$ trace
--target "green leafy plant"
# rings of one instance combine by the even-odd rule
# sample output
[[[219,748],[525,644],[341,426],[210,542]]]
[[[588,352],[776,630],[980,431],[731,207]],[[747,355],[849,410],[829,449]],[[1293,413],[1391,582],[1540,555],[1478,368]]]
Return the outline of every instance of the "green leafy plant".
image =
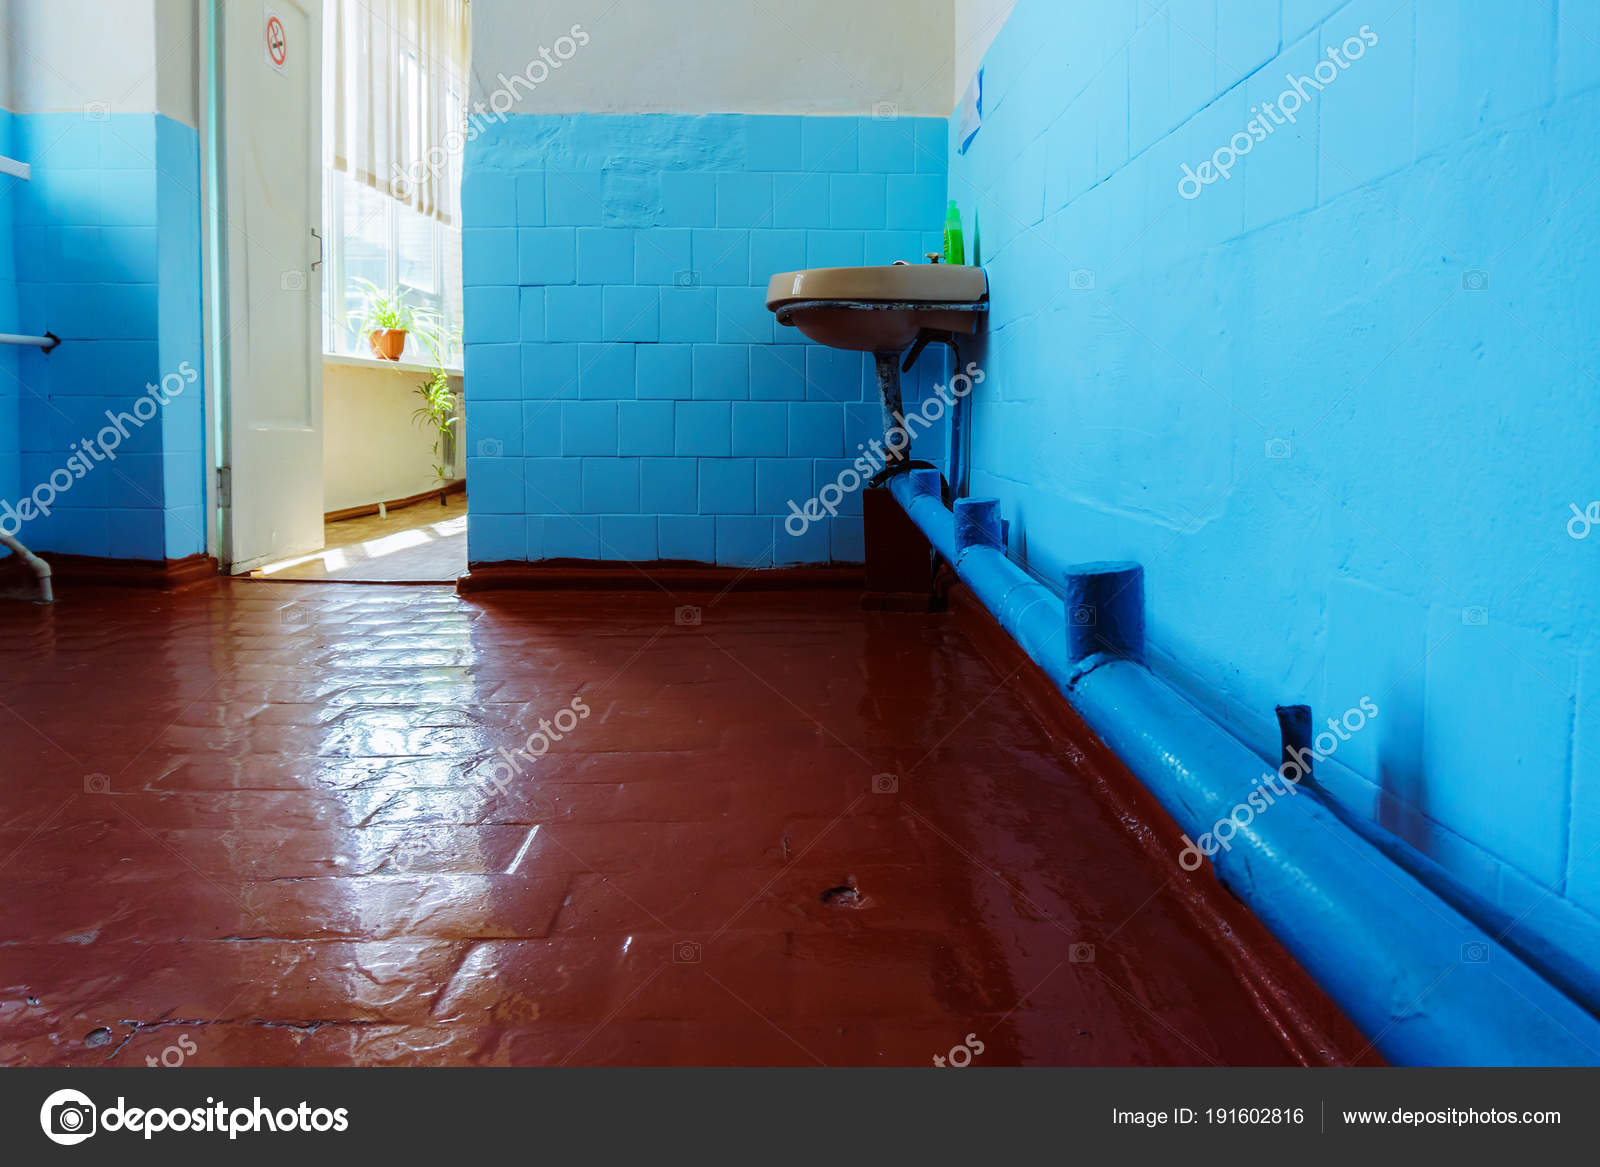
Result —
[[[357,277],[351,281],[361,294],[361,305],[349,314],[362,334],[380,330],[395,330],[416,331],[419,314],[405,302],[404,291],[385,292],[371,281]]]
[[[428,380],[419,385],[417,392],[424,402],[414,413],[414,419],[420,427],[434,431],[432,451],[435,461],[433,465],[434,475],[442,487],[449,479],[448,471],[458,422],[456,393],[445,365],[445,357],[455,338],[454,334],[448,333],[436,318],[426,316],[414,333],[428,351],[433,369]],[[442,491],[440,498],[441,506],[447,501]]]

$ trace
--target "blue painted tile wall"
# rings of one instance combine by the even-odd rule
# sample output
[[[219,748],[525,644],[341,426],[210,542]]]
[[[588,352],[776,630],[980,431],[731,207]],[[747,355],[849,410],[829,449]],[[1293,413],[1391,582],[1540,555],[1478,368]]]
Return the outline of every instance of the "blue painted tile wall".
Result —
[[[205,550],[202,356],[199,144],[196,130],[155,114],[116,114],[97,119],[76,113],[14,116],[11,153],[32,166],[32,179],[13,191],[19,328],[28,333],[54,332],[64,343],[50,355],[27,349],[17,357],[21,476],[9,499],[60,476],[85,438],[93,439],[110,424],[107,414],[124,419],[114,458],[99,462],[54,497],[50,513],[25,524],[21,538],[37,549],[100,557],[160,560]],[[148,417],[134,409],[151,384],[165,387],[169,401]]]
[[[1600,110],[1596,20],[1518,4],[1488,23],[1467,0],[1226,0],[1071,5],[1021,0],[986,58],[986,121],[966,154],[951,154],[951,196],[978,209],[978,244],[992,283],[991,331],[979,356],[990,376],[974,396],[973,493],[999,496],[1013,525],[1012,552],[1047,580],[1075,561],[1133,558],[1146,566],[1153,665],[1268,758],[1278,752],[1274,704],[1308,702],[1326,719],[1371,696],[1383,712],[1317,770],[1337,796],[1396,831],[1516,913],[1549,888],[1589,913],[1600,913],[1600,601],[1593,584],[1600,541],[1569,537],[1570,508],[1600,498],[1600,402],[1590,305],[1600,294],[1600,229],[1582,194],[1600,170],[1592,127]],[[1304,76],[1303,107],[1191,198],[1179,193],[1182,164],[1198,167]],[[1327,56],[1366,26],[1377,42],[1339,66]]]
[[[640,115],[511,117],[470,145],[463,185],[469,555],[474,562],[568,558],[693,560],[740,566],[861,561],[860,498],[798,537],[784,529],[790,499],[802,507],[874,433],[877,393],[871,358],[819,348],[775,321],[764,305],[769,276],[804,266],[915,261],[941,245],[946,165],[945,123],[938,119]],[[916,404],[943,373],[942,357],[928,354],[906,378],[906,398]],[[918,456],[943,458],[943,436],[929,435]]]

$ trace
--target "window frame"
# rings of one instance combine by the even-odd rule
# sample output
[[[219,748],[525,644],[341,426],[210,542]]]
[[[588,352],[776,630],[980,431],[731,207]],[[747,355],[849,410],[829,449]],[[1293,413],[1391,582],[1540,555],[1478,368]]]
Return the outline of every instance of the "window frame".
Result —
[[[341,350],[339,343],[346,335],[346,280],[344,219],[347,175],[323,163],[324,306],[322,336],[323,356],[379,360],[360,348],[359,338],[350,351]],[[461,320],[451,314],[446,232],[459,236],[461,227],[448,225],[430,216],[433,270],[438,274],[439,292],[425,301],[408,295],[407,302],[415,308],[437,311],[452,341],[446,353],[445,371],[458,374],[462,372]],[[390,290],[399,287],[400,249],[399,203],[383,194],[385,272],[382,286]],[[410,353],[410,339],[406,359],[428,364],[427,353]],[[464,316],[464,288],[455,301]]]

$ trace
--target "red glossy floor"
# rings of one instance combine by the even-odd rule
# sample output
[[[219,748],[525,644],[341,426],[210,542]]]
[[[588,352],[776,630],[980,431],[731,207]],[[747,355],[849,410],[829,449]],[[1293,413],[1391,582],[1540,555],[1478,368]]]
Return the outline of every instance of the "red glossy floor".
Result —
[[[1231,900],[1178,870],[1164,826],[1124,799],[1127,779],[1085,734],[1024,697],[1029,675],[966,615],[865,614],[851,592],[707,596],[499,593],[462,599],[446,589],[228,582],[183,595],[84,590],[48,610],[0,604],[0,1060],[7,1064],[931,1064],[936,1056],[977,1065],[1340,1062],[1365,1045]],[[521,749],[540,728],[556,741],[514,775],[495,753]]]

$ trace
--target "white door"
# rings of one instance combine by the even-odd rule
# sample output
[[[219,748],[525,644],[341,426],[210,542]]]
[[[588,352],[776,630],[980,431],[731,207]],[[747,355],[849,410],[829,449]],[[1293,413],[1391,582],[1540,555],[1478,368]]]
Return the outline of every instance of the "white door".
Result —
[[[222,346],[226,487],[220,494],[222,555],[234,574],[323,547],[323,433],[321,310],[321,0],[232,0],[220,7],[220,161],[226,204],[225,296],[220,323]]]

